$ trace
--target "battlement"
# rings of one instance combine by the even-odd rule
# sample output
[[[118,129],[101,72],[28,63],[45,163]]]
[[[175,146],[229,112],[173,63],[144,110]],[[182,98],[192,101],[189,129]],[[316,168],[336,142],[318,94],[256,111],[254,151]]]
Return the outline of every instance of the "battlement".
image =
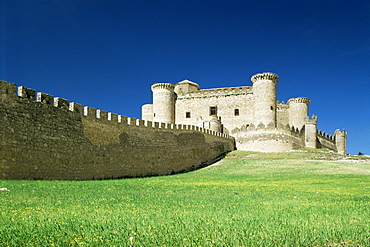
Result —
[[[304,130],[299,130],[298,128],[294,128],[294,126],[290,126],[289,124],[281,124],[280,122],[276,128],[272,122],[266,125],[261,122],[257,126],[252,123],[249,125],[244,125],[240,128],[237,128],[233,129],[231,133],[234,134],[241,132],[245,132],[256,131],[263,132],[267,130],[274,130],[282,132],[297,137],[302,137],[303,135]]]
[[[257,74],[256,74],[251,77],[252,84],[253,83],[254,83],[261,80],[270,80],[274,82],[275,83],[277,83],[279,78],[277,74],[269,72],[265,72]]]
[[[184,130],[195,131],[207,134],[230,139],[234,138],[227,134],[221,133],[192,125],[173,124],[147,121],[140,119],[133,118],[120,115],[80,104],[74,102],[70,102],[65,99],[41,92],[37,92],[33,89],[27,88],[23,86],[19,86],[17,89],[17,95],[19,99],[28,100],[32,102],[50,105],[61,109],[70,111],[80,115],[86,119],[108,123],[115,123],[124,124],[137,127],[162,129],[173,130]],[[0,88],[1,92],[0,97],[3,93],[10,95],[15,95],[16,85],[8,82],[1,81]],[[161,88],[165,88],[174,86],[173,84],[167,83],[154,84]]]
[[[284,110],[289,109],[289,105],[287,104],[283,101],[282,102],[278,101],[277,102],[276,106],[277,110]]]
[[[222,97],[234,96],[241,95],[252,94],[252,87],[250,86],[242,86],[240,87],[233,87],[219,88],[207,89],[203,89],[185,94],[181,95],[180,96],[179,94],[177,99],[186,99],[201,98]]]
[[[338,129],[336,129],[334,133],[335,136],[344,136],[342,137],[347,138],[347,133],[344,129],[341,131]]]
[[[298,98],[293,98],[289,99],[287,104],[298,103],[310,104],[310,99],[305,97],[296,97]]]
[[[159,89],[163,89],[174,90],[175,86],[174,84],[170,83],[156,83],[152,85],[151,88],[152,91],[155,90]]]
[[[331,135],[320,130],[317,132],[317,134],[319,138],[323,138],[330,141],[335,141],[335,136],[333,135]]]
[[[226,134],[188,124],[177,124],[137,119],[86,106],[28,88],[0,80],[0,132],[1,140],[0,151],[2,155],[0,161],[0,179],[51,179],[74,180],[104,179],[160,175],[165,175],[188,171],[211,164],[217,157],[235,148],[235,139]],[[158,87],[166,88],[169,84],[162,84]]]
[[[312,124],[317,125],[317,118],[318,120],[317,116],[313,115],[312,115],[311,119],[307,119],[306,122],[306,124]]]

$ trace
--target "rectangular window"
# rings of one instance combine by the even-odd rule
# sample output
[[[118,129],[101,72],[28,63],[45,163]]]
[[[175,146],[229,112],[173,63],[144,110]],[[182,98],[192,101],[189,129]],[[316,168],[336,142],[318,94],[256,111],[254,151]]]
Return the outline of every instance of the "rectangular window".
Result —
[[[191,113],[190,112],[186,112],[186,118],[191,118]]]
[[[210,109],[210,116],[217,115],[217,110],[216,106],[211,106]]]
[[[234,111],[234,115],[237,116],[239,116],[239,109],[235,109]]]

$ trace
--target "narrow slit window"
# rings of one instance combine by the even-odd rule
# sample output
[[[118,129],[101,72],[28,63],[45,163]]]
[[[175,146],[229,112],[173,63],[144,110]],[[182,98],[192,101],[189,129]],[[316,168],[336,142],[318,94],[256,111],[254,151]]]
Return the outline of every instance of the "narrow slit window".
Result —
[[[210,116],[217,115],[217,110],[216,106],[211,106],[210,109]]]
[[[239,116],[239,109],[234,109],[234,116]]]
[[[190,112],[186,112],[186,118],[191,118],[191,113]]]

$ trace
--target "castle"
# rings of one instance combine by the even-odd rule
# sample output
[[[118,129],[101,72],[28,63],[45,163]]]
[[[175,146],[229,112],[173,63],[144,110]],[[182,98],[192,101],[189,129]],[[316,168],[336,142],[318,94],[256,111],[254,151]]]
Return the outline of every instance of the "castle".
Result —
[[[278,75],[271,73],[261,73],[254,75],[251,79],[253,86],[248,86],[210,89],[200,89],[198,84],[187,80],[181,81],[175,85],[170,83],[154,83],[151,88],[153,95],[153,104],[146,104],[142,106],[142,119],[147,121],[160,122],[171,124],[183,124],[196,126],[222,133],[230,134],[236,141],[236,148],[240,150],[271,152],[281,152],[303,147],[316,148],[326,148],[341,154],[346,154],[346,131],[336,130],[332,136],[317,130],[317,116],[308,117],[309,98],[301,97],[289,99],[287,103],[276,101],[276,85],[278,81]]]
[[[274,152],[286,151],[301,147],[326,148],[342,154],[346,154],[346,131],[335,130],[334,137],[317,130],[317,117],[308,118],[308,98],[294,98],[285,103],[276,101],[276,86],[278,75],[271,73],[263,73],[252,76],[253,86],[201,90],[198,84],[187,80],[175,84],[167,83],[157,83],[151,86],[153,93],[153,103],[142,106],[142,119],[131,118],[83,105],[28,88],[4,81],[0,81],[0,179],[41,179],[82,180],[164,175],[188,171],[210,164],[227,152],[235,149]]]

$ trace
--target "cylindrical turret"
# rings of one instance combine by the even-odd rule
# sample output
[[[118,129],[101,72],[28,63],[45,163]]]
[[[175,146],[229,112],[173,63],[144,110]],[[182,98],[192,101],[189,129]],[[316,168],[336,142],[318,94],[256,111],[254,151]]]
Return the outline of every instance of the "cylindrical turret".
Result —
[[[251,80],[253,84],[254,112],[253,117],[253,121],[256,126],[262,122],[266,127],[270,122],[276,127],[276,84],[278,81],[278,75],[271,73],[265,72],[252,76]]]
[[[293,98],[288,101],[289,109],[289,125],[299,129],[300,131],[305,124],[308,119],[308,106],[310,103],[310,99],[303,97],[299,97],[297,98]]]
[[[142,119],[145,120],[149,121],[153,121],[153,104],[146,104],[142,106]]]
[[[153,121],[156,122],[170,123],[174,123],[175,119],[175,100],[174,85],[170,83],[154,83],[151,88],[153,93]]]
[[[221,134],[222,130],[222,125],[220,120],[216,115],[212,115],[214,116],[211,116],[211,118],[209,122],[210,124],[209,129],[214,130],[212,131],[220,132]]]
[[[346,145],[347,133],[344,129],[342,132],[338,129],[334,132],[335,137],[335,141],[337,150],[338,153],[342,155],[346,155]]]

